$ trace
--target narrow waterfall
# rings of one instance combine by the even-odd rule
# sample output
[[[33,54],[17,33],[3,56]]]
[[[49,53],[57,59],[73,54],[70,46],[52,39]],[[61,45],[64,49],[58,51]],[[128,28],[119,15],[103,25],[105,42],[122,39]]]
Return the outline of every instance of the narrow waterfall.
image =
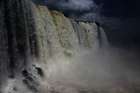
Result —
[[[98,27],[98,32],[97,30],[98,36],[99,46],[103,48],[103,47],[107,47],[105,48],[109,47],[109,42],[106,34],[103,28],[99,26]]]

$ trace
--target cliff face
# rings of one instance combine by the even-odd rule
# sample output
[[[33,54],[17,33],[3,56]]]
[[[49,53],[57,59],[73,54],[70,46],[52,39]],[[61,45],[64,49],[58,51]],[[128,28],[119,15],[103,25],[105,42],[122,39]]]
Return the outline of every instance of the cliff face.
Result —
[[[28,0],[2,0],[0,4],[0,40],[1,44],[0,45],[0,75],[1,73],[0,82],[0,86],[2,93],[24,93],[28,91],[26,90],[33,91],[33,93],[38,93],[40,90],[43,91],[39,86],[40,82],[40,76],[44,76],[44,71],[42,70],[47,70],[41,67],[42,64],[47,66],[47,64],[52,58],[56,59],[55,62],[58,59],[64,58],[69,60],[73,58],[81,49],[85,49],[89,50],[96,45],[97,45],[97,38],[98,34],[97,32],[98,28],[96,24],[94,23],[79,22],[72,19],[70,19],[66,17],[61,13],[56,11],[50,11],[46,6],[36,5],[32,2]],[[19,77],[23,77],[21,78],[19,80]],[[16,87],[16,90],[13,89]],[[13,78],[12,80],[9,78]],[[27,88],[25,87],[23,86],[27,86]]]

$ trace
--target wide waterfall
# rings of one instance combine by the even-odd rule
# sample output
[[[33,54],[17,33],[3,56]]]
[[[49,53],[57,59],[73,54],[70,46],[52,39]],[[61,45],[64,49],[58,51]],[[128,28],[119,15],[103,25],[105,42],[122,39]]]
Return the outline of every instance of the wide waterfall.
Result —
[[[126,49],[118,47],[115,47],[111,45],[106,34],[108,30],[101,25],[96,22],[82,21],[66,17],[63,13],[54,10],[50,10],[45,6],[41,4],[39,5],[34,3],[30,0],[1,0],[0,3],[0,93],[139,93],[140,89],[139,88],[140,80],[139,67],[135,64],[131,65],[133,61],[137,62],[139,60],[138,51],[130,48]]]

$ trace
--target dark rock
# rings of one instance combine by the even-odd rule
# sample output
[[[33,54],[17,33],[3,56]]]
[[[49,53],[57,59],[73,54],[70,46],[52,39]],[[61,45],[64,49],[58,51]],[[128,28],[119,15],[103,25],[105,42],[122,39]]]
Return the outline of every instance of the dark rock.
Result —
[[[27,87],[27,88],[36,93],[38,92],[38,90],[36,86],[36,84],[34,84],[34,82],[27,79],[24,79],[23,82]]]
[[[23,78],[24,76],[23,82],[27,87],[29,89],[35,93],[36,93],[40,90],[38,88],[39,84],[37,80],[32,73],[28,72],[27,70],[23,70],[22,72]]]
[[[37,72],[37,74],[38,74],[42,77],[44,77],[44,73],[41,67],[34,66]]]

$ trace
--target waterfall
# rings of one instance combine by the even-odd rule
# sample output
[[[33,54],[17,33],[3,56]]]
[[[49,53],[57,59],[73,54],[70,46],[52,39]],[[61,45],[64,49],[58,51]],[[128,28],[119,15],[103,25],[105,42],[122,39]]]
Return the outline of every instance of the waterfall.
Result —
[[[5,68],[1,68],[1,75],[4,71],[8,73],[6,74],[8,75],[2,77],[4,77],[9,76],[13,78],[14,78],[19,75],[23,74],[23,78],[25,78],[22,83],[26,83],[24,84],[32,91],[39,91],[37,87],[39,83],[38,81],[39,77],[37,73],[41,75],[43,74],[42,69],[46,67],[50,60],[53,60],[52,64],[58,61],[64,61],[64,60],[69,62],[73,57],[79,53],[78,51],[82,48],[88,49],[89,50],[96,45],[97,39],[97,26],[95,23],[77,22],[66,17],[63,14],[56,11],[48,11],[47,7],[36,5],[30,1],[28,0],[3,0],[2,3],[3,3],[1,7],[2,12],[0,16],[3,20],[2,19],[0,23],[1,28],[1,32],[0,36],[2,44],[0,46],[3,51],[3,52],[0,51],[1,55],[3,55],[1,59],[1,66]],[[18,80],[7,81],[7,87],[11,86],[15,87],[12,85],[17,83],[15,82],[21,82],[20,79],[16,79]],[[35,61],[37,62],[33,65],[30,66],[32,67],[27,67]],[[37,68],[35,64],[37,64],[43,67],[38,67]],[[31,81],[27,78],[31,78],[34,80],[32,81]],[[31,86],[34,89],[30,89]],[[33,77],[38,77],[37,79]],[[14,84],[9,84],[9,83],[13,83]],[[5,89],[7,92],[7,88]]]
[[[45,62],[51,57],[58,54],[66,56],[73,56],[73,53],[74,55],[76,51],[74,51],[80,47],[91,48],[95,46],[97,42],[98,33],[98,28],[96,24],[95,23],[77,22],[73,20],[66,18],[63,14],[55,12],[51,12],[46,8],[34,5],[31,1],[25,0],[19,1],[21,0],[3,0],[1,4],[1,14],[0,16],[2,20],[0,25],[1,27],[1,36],[0,36],[2,44],[1,45],[1,49],[4,52],[0,52],[2,56],[1,60],[2,60],[1,66],[5,68],[1,68],[1,72],[5,69],[4,73],[5,72],[7,72],[8,76],[13,77],[20,72],[33,61],[34,57],[38,60]],[[101,41],[106,40],[103,31],[99,31],[104,36],[101,36]],[[62,25],[65,24],[66,26]]]
[[[39,71],[40,75],[44,75],[40,73],[43,71],[39,69],[34,66],[34,69],[30,67],[33,62],[34,59],[39,57],[38,52],[37,41],[35,24],[34,19],[32,12],[31,3],[33,3],[29,0],[2,0],[0,4],[1,5],[0,8],[0,41],[1,42],[0,47],[0,76],[1,74],[0,81],[0,92],[3,93],[9,93],[9,91],[13,93],[15,93],[15,90],[12,89],[15,87],[17,87],[22,90],[26,90],[23,93],[28,89],[25,88],[21,89],[21,87],[28,86],[29,88],[29,76],[29,72],[26,70],[29,69]],[[35,83],[33,84],[36,85],[36,81],[35,80],[31,81]],[[30,78],[32,77],[33,78],[32,74],[31,73]],[[19,87],[16,85],[19,84]],[[31,71],[34,72],[36,71]],[[22,76],[23,78],[20,77]],[[35,88],[34,91],[36,90]]]
[[[30,64],[31,57],[37,56],[38,55],[36,37],[36,31],[34,25],[34,20],[32,15],[32,11],[30,7],[30,4],[31,2],[27,0],[3,0],[1,1],[0,12],[0,42],[1,40],[0,49],[0,71],[1,77],[6,76],[13,77],[17,74],[23,69]],[[0,81],[1,82],[2,78]]]
[[[98,26],[98,31],[97,29],[98,37],[99,47],[104,48],[109,48],[109,42],[106,34],[104,30],[101,26]]]
[[[119,67],[113,60],[121,61],[117,59],[118,56],[115,50],[113,50],[108,41],[108,39],[104,30],[98,23],[94,22],[79,21],[65,17],[63,13],[53,10],[49,10],[46,6],[35,4],[30,0],[2,0],[0,4],[0,66],[0,89],[0,93],[47,93],[55,93],[54,87],[60,91],[59,93],[79,93],[80,89],[91,87],[97,86],[108,83],[111,78],[115,75],[111,73],[113,67]],[[84,93],[90,93],[89,91]]]

